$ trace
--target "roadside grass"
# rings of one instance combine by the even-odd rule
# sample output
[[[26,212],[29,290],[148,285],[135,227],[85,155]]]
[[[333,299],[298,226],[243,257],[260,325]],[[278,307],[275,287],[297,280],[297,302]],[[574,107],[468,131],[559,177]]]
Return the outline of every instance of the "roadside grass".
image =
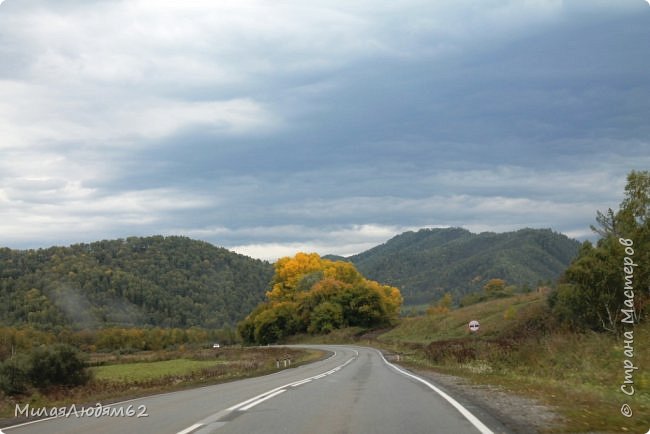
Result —
[[[92,380],[84,386],[72,387],[54,387],[44,390],[31,389],[26,395],[10,397],[0,395],[0,427],[25,422],[26,418],[13,419],[18,404],[22,409],[26,403],[32,408],[57,408],[74,405],[78,407],[85,405],[94,405],[99,402],[104,404],[154,394],[242,379],[272,373],[283,369],[288,369],[318,360],[325,356],[324,351],[277,347],[233,347],[216,350],[176,351],[144,352],[140,355],[131,353],[126,360],[121,358],[113,359],[99,354],[90,358],[98,365],[90,368],[93,374]],[[291,365],[287,368],[282,364],[277,368],[277,360],[291,359]],[[114,363],[106,363],[110,359]]]
[[[439,372],[465,377],[474,383],[495,385],[525,396],[533,397],[555,409],[564,419],[561,425],[546,428],[549,433],[609,432],[646,433],[650,427],[650,325],[646,322],[634,326],[634,358],[624,355],[624,338],[610,334],[567,330],[552,322],[544,297],[536,293],[490,301],[455,310],[442,315],[404,319],[398,327],[379,336],[375,344],[390,352],[401,354],[401,363],[409,367],[432,369]],[[625,380],[624,362],[627,358],[638,368],[632,372],[635,394],[627,397],[620,389]],[[473,319],[480,320],[481,327],[478,335],[470,335],[466,325]],[[619,409],[627,403],[633,411],[632,417],[624,417]]]

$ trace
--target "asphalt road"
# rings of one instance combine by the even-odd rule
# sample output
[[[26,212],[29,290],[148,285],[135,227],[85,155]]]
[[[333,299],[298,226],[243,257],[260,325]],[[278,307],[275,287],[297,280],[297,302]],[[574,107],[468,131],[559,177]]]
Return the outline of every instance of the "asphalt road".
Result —
[[[101,408],[94,406],[91,416],[88,407],[82,413],[82,406],[68,407],[57,411],[71,413],[66,417],[59,417],[1,429],[8,434],[96,433],[100,434],[147,433],[164,434],[215,433],[219,434],[282,433],[413,433],[432,433],[451,434],[504,432],[498,421],[481,421],[465,407],[432,384],[388,363],[375,349],[346,346],[317,346],[335,353],[326,360],[261,377],[132,400]]]

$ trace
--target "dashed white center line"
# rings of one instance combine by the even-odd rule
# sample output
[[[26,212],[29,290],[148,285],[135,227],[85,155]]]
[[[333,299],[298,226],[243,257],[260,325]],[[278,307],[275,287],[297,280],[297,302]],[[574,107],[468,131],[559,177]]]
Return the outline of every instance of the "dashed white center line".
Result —
[[[291,384],[291,387],[297,387],[301,385],[313,381],[310,379],[307,379],[294,383]]]
[[[243,407],[238,408],[241,411],[245,411],[259,404],[280,394],[287,391],[285,390],[287,389],[281,389],[264,397],[257,400]]]
[[[284,385],[268,391],[237,404],[211,416],[177,433],[178,434],[188,434],[202,427],[219,428],[215,425],[223,426],[223,422],[219,422],[225,417],[235,411],[246,411],[267,400],[286,392],[288,387],[296,387],[327,376],[335,373],[353,361],[358,356],[358,352],[354,349],[355,356],[349,359],[344,363],[324,373],[291,383]]]
[[[202,426],[204,425],[200,423],[197,423],[181,431],[176,434],[187,434],[193,431]]]

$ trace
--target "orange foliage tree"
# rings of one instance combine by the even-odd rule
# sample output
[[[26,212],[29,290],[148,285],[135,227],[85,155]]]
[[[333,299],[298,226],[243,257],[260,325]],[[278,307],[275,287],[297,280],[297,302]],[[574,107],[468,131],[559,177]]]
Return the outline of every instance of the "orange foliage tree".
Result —
[[[391,324],[397,319],[402,302],[402,297],[398,289],[364,278],[351,263],[343,261],[333,261],[321,258],[317,253],[300,253],[292,257],[286,257],[277,261],[271,288],[266,294],[267,301],[259,306],[237,326],[240,334],[245,341],[263,344],[275,342],[289,335],[302,332],[325,333],[341,327],[356,326],[368,328]]]

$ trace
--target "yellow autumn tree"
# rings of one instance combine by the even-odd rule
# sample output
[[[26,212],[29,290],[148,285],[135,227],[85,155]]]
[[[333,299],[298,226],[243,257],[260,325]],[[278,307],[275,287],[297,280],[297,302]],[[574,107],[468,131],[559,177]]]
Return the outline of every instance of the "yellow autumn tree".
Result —
[[[298,286],[302,279],[314,273],[322,273],[324,266],[323,261],[318,254],[314,253],[309,254],[300,252],[293,257],[285,257],[278,260],[275,265],[275,273],[274,275],[272,289],[266,293],[267,297],[272,301],[293,300],[297,291]]]
[[[286,257],[277,261],[271,289],[266,293],[268,301],[257,307],[238,327],[240,334],[245,341],[265,344],[278,341],[291,334],[303,332],[316,333],[326,333],[338,328],[353,326],[369,328],[391,324],[398,318],[401,305],[403,300],[400,291],[396,288],[364,278],[351,263],[343,261],[333,261],[321,258],[317,253],[300,253],[292,257]]]

